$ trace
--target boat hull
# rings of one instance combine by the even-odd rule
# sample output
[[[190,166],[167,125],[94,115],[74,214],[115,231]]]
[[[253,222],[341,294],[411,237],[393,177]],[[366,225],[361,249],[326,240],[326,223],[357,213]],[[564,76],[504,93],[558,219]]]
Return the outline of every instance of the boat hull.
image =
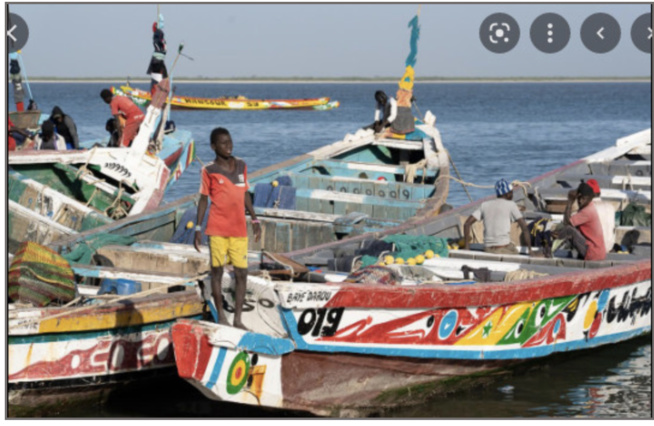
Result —
[[[335,108],[340,105],[336,102],[331,102],[328,97],[301,99],[252,99],[230,98],[208,98],[177,96],[173,96],[168,102],[173,109],[223,110],[257,110],[280,109],[319,109],[323,110]],[[151,99],[151,93],[127,86],[121,86],[119,90],[113,88],[114,92],[119,91],[130,97],[143,106],[147,105]]]
[[[317,415],[336,416],[362,416],[397,406],[418,403],[431,396],[474,385],[523,363],[529,363],[559,354],[568,354],[619,342],[651,332],[651,260],[637,263],[508,284],[484,284],[465,286],[427,286],[409,289],[379,286],[319,284],[276,284],[275,289],[280,316],[287,334],[271,337],[270,333],[238,332],[228,327],[197,321],[177,321],[172,330],[178,374],[212,399],[285,409],[304,410]],[[261,330],[260,326],[246,314],[243,321],[251,330]],[[257,294],[256,283],[249,283],[247,287]]]
[[[97,308],[46,308],[15,311],[10,313],[8,344],[8,370],[9,406],[19,411],[37,410],[45,405],[51,406],[65,403],[71,393],[80,398],[95,398],[119,385],[138,379],[169,374],[173,371],[174,363],[170,327],[177,318],[203,318],[204,304],[193,290],[182,294],[159,294],[146,298],[113,303]]]

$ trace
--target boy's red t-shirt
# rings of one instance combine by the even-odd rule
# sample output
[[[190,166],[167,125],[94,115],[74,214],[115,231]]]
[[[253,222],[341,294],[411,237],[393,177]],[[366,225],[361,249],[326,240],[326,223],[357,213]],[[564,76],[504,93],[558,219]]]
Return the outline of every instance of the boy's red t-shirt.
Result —
[[[233,172],[227,171],[214,162],[203,167],[200,189],[200,194],[208,196],[211,201],[208,220],[205,233],[210,236],[235,237],[247,237],[247,229],[245,213],[245,193],[249,187],[247,181],[247,167],[243,161],[234,157],[235,165]]]

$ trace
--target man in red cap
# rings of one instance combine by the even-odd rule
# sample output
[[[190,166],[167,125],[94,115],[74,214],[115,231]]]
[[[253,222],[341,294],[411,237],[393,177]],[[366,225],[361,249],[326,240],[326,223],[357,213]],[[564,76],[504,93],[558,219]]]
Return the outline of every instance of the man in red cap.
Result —
[[[601,192],[600,189],[600,187],[598,183],[595,179],[589,179],[586,183],[591,187],[596,197],[599,197]]]

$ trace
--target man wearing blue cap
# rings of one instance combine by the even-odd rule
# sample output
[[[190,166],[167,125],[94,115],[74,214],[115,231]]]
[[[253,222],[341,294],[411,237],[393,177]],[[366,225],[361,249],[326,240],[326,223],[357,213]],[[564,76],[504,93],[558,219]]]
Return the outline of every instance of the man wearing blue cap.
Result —
[[[530,233],[529,233],[526,222],[516,203],[512,201],[513,197],[513,186],[504,179],[500,179],[495,185],[495,189],[497,198],[484,202],[469,216],[464,225],[465,250],[468,250],[470,242],[470,231],[472,226],[476,221],[481,220],[484,226],[484,251],[496,254],[518,254],[517,248],[510,240],[511,223],[515,221],[520,227],[525,238],[530,256],[532,254]]]

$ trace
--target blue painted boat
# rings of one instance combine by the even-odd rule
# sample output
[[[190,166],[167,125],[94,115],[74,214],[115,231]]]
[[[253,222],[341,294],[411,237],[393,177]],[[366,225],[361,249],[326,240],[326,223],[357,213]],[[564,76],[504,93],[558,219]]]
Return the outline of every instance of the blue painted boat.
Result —
[[[348,135],[342,140],[308,153],[252,173],[248,177],[256,213],[262,224],[262,238],[260,244],[251,244],[252,249],[264,248],[277,252],[286,252],[363,233],[385,229],[407,221],[437,215],[445,205],[449,189],[449,157],[432,118],[426,122],[417,121],[414,132],[399,139],[375,133],[370,129],[361,129],[353,135]],[[427,118],[434,117],[428,112]]]

